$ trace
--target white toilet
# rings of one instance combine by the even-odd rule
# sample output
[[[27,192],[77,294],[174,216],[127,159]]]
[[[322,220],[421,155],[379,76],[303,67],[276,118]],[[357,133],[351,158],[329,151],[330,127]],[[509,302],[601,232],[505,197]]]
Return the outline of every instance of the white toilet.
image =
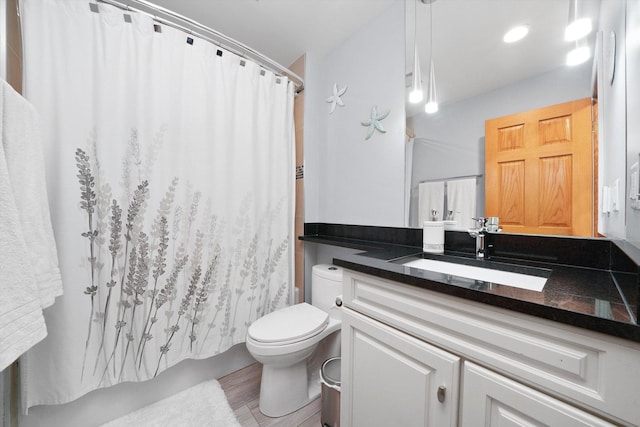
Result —
[[[256,360],[263,364],[259,406],[261,413],[271,417],[279,417],[295,411],[320,395],[319,373],[320,365],[326,359],[340,355],[340,330],[341,326],[340,309],[336,305],[336,298],[342,294],[342,269],[331,265],[321,264],[312,267],[312,304],[301,303],[275,311],[255,321],[248,329],[246,343],[247,349]]]

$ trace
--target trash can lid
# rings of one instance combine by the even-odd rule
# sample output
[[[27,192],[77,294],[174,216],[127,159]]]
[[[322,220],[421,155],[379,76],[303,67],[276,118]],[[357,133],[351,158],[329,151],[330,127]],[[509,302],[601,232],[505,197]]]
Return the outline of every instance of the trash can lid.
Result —
[[[327,359],[323,364],[321,370],[321,376],[324,381],[328,384],[334,386],[341,386],[341,359],[342,358],[338,357]]]

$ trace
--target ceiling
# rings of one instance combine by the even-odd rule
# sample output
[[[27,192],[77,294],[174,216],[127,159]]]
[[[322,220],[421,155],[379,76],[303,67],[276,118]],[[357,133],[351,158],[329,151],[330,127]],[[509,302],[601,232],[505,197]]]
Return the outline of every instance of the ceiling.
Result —
[[[565,66],[566,54],[574,47],[576,42],[564,42],[564,30],[568,23],[571,0],[437,0],[428,5],[419,0],[407,0],[406,41],[406,74],[412,74],[414,30],[417,27],[417,40],[420,59],[423,88],[425,92],[429,81],[429,28],[429,7],[433,13],[433,56],[437,97],[441,106],[487,92],[509,84]],[[594,30],[598,27],[600,0],[578,0],[578,15],[592,17]],[[529,25],[529,34],[521,41],[511,44],[503,43],[502,38],[508,29],[520,24]],[[424,102],[419,106],[407,104],[407,116],[422,110]],[[587,41],[593,50],[595,35],[593,31]],[[417,16],[417,26],[413,22]]]
[[[368,23],[398,0],[151,0],[151,2],[183,15],[237,40],[284,66],[288,66],[306,52],[312,52],[317,55],[323,56],[345,40],[362,26]]]
[[[406,73],[411,74],[413,66],[414,19],[417,18],[417,38],[422,72],[423,88],[427,87],[429,67],[429,7],[433,12],[433,50],[438,100],[441,106],[564,66],[565,57],[573,44],[563,41],[563,32],[568,21],[570,0],[435,0],[429,5],[416,0],[150,0],[156,4],[195,20],[239,41],[287,67],[307,51],[322,57],[396,2],[403,2],[407,13],[406,26]],[[517,24],[527,24],[530,28],[529,35],[522,41],[509,46],[501,41],[505,31]],[[578,0],[579,12],[593,17],[595,29],[601,0]],[[422,110],[422,105],[407,104],[407,116]],[[589,40],[592,47],[595,37],[593,32]],[[138,6],[130,0],[120,0]]]

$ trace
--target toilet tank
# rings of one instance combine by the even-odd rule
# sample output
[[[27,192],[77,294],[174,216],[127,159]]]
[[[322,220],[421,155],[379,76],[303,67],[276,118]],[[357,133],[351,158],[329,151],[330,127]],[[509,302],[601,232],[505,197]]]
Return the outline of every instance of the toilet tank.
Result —
[[[342,294],[342,281],[343,271],[341,267],[325,264],[320,264],[312,266],[312,293],[311,304],[316,307],[328,313],[331,317],[336,318],[340,317],[336,310],[335,303],[336,298]]]

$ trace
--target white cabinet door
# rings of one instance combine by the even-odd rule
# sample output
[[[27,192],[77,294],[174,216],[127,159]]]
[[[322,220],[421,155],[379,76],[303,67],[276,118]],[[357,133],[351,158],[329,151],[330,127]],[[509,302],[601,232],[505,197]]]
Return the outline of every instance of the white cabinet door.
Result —
[[[342,366],[341,425],[350,427],[429,426],[440,427],[457,425],[460,361],[458,357],[385,325],[348,309],[344,309],[342,316]]]
[[[497,426],[504,427],[527,426],[560,426],[564,427],[591,426],[613,426],[613,425],[576,408],[470,362],[464,362],[463,385],[461,400],[461,427]]]

